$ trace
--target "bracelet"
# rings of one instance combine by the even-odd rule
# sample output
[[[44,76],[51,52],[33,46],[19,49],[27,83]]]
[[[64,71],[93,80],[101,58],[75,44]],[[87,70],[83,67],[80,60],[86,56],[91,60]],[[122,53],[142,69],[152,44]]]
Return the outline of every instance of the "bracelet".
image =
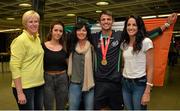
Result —
[[[167,28],[171,25],[167,22],[164,24],[166,28]]]
[[[153,87],[153,84],[148,82],[146,82],[146,85],[148,85],[152,87]]]

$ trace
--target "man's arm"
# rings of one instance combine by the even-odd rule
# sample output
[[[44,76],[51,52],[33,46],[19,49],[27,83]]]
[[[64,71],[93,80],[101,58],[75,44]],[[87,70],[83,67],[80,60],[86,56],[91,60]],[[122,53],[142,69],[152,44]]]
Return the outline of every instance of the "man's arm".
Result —
[[[170,25],[175,23],[177,18],[177,14],[175,13],[171,14],[167,19],[167,22],[163,25],[160,27],[159,27],[147,32],[149,36],[149,38],[153,39],[157,37],[158,35],[162,34],[162,32],[166,30],[168,28],[169,28]]]
[[[169,27],[170,25],[175,23],[177,18],[177,13],[172,13],[168,18],[166,23],[165,24],[161,26],[161,30],[163,31]]]

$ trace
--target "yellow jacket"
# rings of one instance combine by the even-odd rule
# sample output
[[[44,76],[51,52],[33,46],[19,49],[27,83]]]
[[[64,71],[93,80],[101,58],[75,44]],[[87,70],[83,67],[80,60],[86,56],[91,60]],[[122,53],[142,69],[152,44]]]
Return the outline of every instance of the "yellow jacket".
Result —
[[[33,37],[25,30],[22,31],[24,32],[15,39],[13,41],[11,44],[11,52],[10,67],[12,74],[12,78],[15,79],[21,77],[22,87],[23,89],[35,87],[44,84],[43,72],[43,58],[44,52],[42,48],[40,40],[38,36],[38,33],[36,37]],[[15,87],[14,82],[12,82],[12,87]]]

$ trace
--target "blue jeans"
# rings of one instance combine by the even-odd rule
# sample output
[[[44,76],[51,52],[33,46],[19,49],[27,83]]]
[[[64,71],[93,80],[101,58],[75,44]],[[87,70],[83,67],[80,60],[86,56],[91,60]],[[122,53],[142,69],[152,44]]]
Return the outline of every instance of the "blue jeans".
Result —
[[[123,77],[122,80],[122,89],[124,104],[126,109],[129,110],[146,110],[146,106],[141,105],[141,100],[145,90],[146,86],[146,80],[147,82],[146,76],[143,76],[143,77],[136,79],[128,79]]]
[[[13,93],[16,99],[16,101],[18,105],[19,110],[42,110],[43,108],[43,85],[41,86],[36,87],[25,89],[23,89],[23,91],[26,97],[27,101],[27,103],[22,105],[23,104],[19,104],[18,101],[17,93],[16,88],[13,88]]]
[[[94,102],[94,88],[93,88],[89,91],[82,91],[82,86],[81,84],[71,83],[70,82],[69,93],[69,110],[79,110],[80,104],[82,100],[84,103],[84,108],[87,110],[93,110]],[[81,100],[82,96],[83,98],[85,99]]]
[[[52,75],[45,73],[44,77],[45,81],[44,90],[44,106],[46,110],[53,110],[54,103],[54,99],[56,103],[56,110],[64,110],[68,99],[68,77],[66,73],[57,75]]]

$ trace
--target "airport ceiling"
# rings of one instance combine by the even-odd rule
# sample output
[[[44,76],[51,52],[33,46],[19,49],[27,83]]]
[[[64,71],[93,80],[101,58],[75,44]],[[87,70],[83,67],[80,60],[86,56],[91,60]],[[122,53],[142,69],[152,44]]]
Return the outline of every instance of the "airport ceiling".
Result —
[[[44,15],[44,25],[49,25],[50,21],[54,19],[60,19],[66,24],[72,24],[76,21],[76,17],[69,17],[65,15],[69,13],[75,13],[77,17],[78,16],[89,18],[94,20],[98,20],[98,17],[99,13],[94,12],[97,10],[108,10],[112,11],[115,18],[120,20],[127,16],[132,14],[136,15],[145,16],[150,15],[169,14],[173,12],[175,12],[180,13],[180,0],[45,0]],[[0,0],[0,29],[18,28],[22,28],[21,22],[21,18],[23,13],[28,10],[32,9],[32,7],[26,8],[20,7],[19,4],[22,3],[28,3],[32,4],[32,0]],[[108,1],[110,5],[104,6],[97,6],[96,3],[98,1]],[[180,18],[178,18],[178,20],[175,26],[175,30],[180,30]],[[15,20],[9,20],[5,19],[8,17],[12,18],[11,17],[15,18]]]

